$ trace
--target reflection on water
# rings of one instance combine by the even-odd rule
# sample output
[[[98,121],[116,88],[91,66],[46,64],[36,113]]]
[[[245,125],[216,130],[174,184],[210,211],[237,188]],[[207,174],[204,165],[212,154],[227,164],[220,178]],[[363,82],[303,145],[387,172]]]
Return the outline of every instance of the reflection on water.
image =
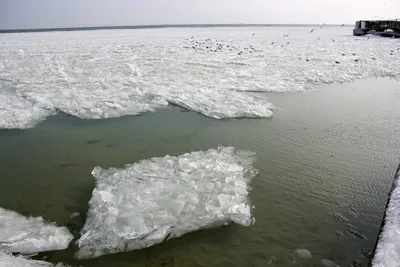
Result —
[[[40,216],[66,226],[77,236],[84,222],[95,179],[89,174],[95,166],[116,167],[142,159],[170,154],[177,155],[195,150],[205,150],[220,145],[229,145],[256,152],[258,157],[255,165],[261,172],[253,182],[251,196],[256,224],[248,228],[235,225],[195,232],[150,248],[126,253],[106,256],[91,260],[77,261],[72,257],[76,249],[72,242],[68,250],[41,254],[36,257],[83,266],[265,266],[322,266],[330,260],[345,267],[357,259],[365,265],[368,261],[365,255],[374,248],[394,171],[398,163],[398,152],[400,148],[399,82],[381,79],[320,87],[320,91],[309,93],[264,94],[277,108],[273,119],[253,119],[215,120],[175,107],[166,108],[155,113],[104,120],[82,120],[61,114],[50,118],[36,127],[27,131],[9,130],[0,132],[0,206],[28,215]],[[308,249],[313,259],[305,259],[295,250]]]

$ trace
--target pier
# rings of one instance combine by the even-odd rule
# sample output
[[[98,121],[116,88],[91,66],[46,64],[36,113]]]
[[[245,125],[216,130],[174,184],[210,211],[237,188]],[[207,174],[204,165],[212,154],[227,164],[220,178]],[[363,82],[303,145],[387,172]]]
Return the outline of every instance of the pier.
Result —
[[[379,35],[385,37],[389,37],[400,38],[400,20],[395,19],[397,20],[365,20],[357,21],[353,30],[353,35],[358,36],[362,36],[368,34],[372,34]]]

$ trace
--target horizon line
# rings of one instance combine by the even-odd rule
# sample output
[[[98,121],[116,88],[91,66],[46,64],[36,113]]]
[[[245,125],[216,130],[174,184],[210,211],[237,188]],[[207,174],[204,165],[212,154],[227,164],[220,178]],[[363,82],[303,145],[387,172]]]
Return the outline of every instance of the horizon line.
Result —
[[[224,23],[222,24],[158,24],[134,25],[104,26],[85,26],[63,27],[57,27],[35,28],[29,28],[7,29],[0,29],[0,33],[7,33],[30,32],[38,32],[61,31],[81,31],[88,30],[121,29],[135,29],[158,28],[187,28],[226,27],[260,27],[283,26],[318,26],[323,25],[319,23],[317,24],[300,23],[298,24],[289,23],[283,24],[280,23],[276,24],[262,24],[233,23]],[[351,26],[354,24],[324,24],[324,26]]]

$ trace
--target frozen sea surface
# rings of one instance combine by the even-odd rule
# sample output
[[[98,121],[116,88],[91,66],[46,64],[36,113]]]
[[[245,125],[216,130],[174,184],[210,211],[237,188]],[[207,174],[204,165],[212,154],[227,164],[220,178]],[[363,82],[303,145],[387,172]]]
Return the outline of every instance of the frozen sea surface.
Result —
[[[44,251],[59,250],[66,249],[73,237],[66,227],[57,227],[54,223],[46,222],[40,217],[25,217],[15,212],[0,208],[0,250],[11,252],[26,254],[32,254]]]
[[[400,165],[396,174],[395,181],[393,185],[393,190],[391,193],[389,202],[388,206],[386,210],[385,223],[379,238],[372,264],[373,267],[396,267],[400,266],[400,180],[399,182],[400,174]]]
[[[329,27],[319,28],[311,33],[308,27],[261,27],[257,28],[200,28],[178,29],[105,30],[93,31],[2,34],[0,42],[0,91],[11,88],[13,93],[0,92],[0,128],[27,128],[33,126],[57,110],[85,119],[98,119],[138,114],[154,110],[170,103],[176,104],[213,118],[250,117],[270,117],[272,106],[265,97],[257,96],[251,92],[289,92],[311,90],[316,84],[339,82],[375,77],[390,77],[398,79],[400,75],[400,46],[395,39],[374,37],[353,37],[349,27]]]
[[[107,254],[115,253],[148,247],[199,229],[223,225],[233,221],[241,225],[248,226],[254,221],[251,215],[251,207],[249,197],[250,181],[258,173],[252,166],[254,159],[254,153],[237,150],[232,147],[219,147],[221,148],[184,154],[178,157],[166,156],[162,158],[153,158],[128,165],[121,169],[112,168],[105,170],[97,166],[92,172],[96,180],[96,186],[93,191],[86,222],[81,232],[81,237],[77,242],[79,249],[76,258],[92,258]]]

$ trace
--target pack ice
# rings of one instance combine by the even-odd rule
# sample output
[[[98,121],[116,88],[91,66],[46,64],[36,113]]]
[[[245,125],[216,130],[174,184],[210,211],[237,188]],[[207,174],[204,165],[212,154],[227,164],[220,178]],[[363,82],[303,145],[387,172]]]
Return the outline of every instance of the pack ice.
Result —
[[[78,32],[21,33],[5,35],[0,39],[0,128],[26,128],[31,127],[53,113],[43,113],[43,111],[59,111],[84,119],[99,119],[141,114],[170,104],[176,104],[216,119],[238,117],[272,117],[272,105],[265,96],[253,92],[294,92],[311,90],[320,84],[349,82],[353,80],[380,77],[400,78],[400,66],[398,41],[391,38],[361,37],[349,36],[352,30],[347,27],[323,27],[312,33],[305,27],[286,27],[287,37],[282,37],[282,27],[267,27],[251,28],[252,36],[248,28],[216,28],[203,29],[155,29]],[[16,94],[2,94],[3,88],[12,88]]]
[[[57,250],[61,250],[67,248],[73,237],[72,235],[66,227],[57,227],[54,223],[46,222],[40,217],[25,217],[15,212],[0,208],[0,250],[11,252],[26,254],[32,254],[44,251]]]
[[[232,222],[245,226],[251,225],[253,221],[249,197],[250,181],[256,175],[257,170],[253,168],[254,154],[246,151],[238,150],[232,147],[221,147],[205,151],[192,152],[175,157],[167,155],[161,158],[152,158],[128,165],[121,169],[114,168],[106,169],[95,167],[91,174],[96,178],[96,186],[93,191],[85,224],[81,232],[81,236],[77,243],[79,249],[76,254],[76,258],[92,258],[107,254],[145,248],[199,229],[217,226]]]

